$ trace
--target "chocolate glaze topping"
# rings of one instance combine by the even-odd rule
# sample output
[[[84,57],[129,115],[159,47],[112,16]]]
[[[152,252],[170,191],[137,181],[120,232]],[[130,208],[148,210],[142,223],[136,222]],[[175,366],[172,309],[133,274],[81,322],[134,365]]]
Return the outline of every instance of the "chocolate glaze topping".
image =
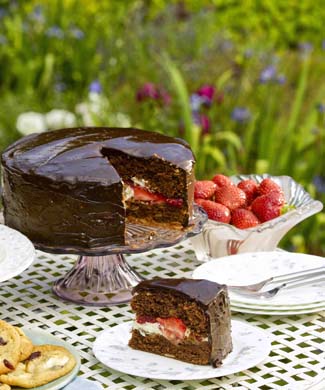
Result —
[[[77,180],[81,182],[104,183],[108,185],[119,181],[120,179],[113,166],[106,163],[105,150],[117,150],[134,157],[149,158],[156,156],[168,161],[185,170],[191,169],[194,159],[191,149],[185,141],[160,134],[132,128],[108,128],[102,127],[82,128],[64,129],[38,134],[34,134],[23,138],[6,149],[2,156],[2,164],[10,169],[48,179],[64,181],[68,183],[73,183]]]
[[[211,302],[215,300],[216,296],[222,291],[226,289],[226,285],[221,285],[217,283],[202,279],[191,279],[181,278],[177,279],[173,278],[168,279],[164,279],[154,278],[156,279],[147,280],[140,282],[133,290],[133,294],[140,290],[155,290],[159,289],[168,290],[172,290],[175,292],[179,293],[197,301],[202,305],[208,307]]]

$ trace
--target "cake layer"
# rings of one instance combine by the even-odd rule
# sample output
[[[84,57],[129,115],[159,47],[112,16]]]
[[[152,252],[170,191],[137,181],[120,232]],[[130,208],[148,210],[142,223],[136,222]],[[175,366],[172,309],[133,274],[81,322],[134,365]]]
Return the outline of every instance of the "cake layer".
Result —
[[[37,246],[85,249],[109,246],[113,244],[126,245],[125,237],[126,209],[130,205],[129,215],[135,217],[139,223],[149,224],[153,222],[172,227],[186,227],[192,214],[194,175],[193,170],[194,158],[190,148],[185,141],[160,134],[131,128],[127,129],[111,128],[77,128],[58,130],[24,137],[6,149],[2,156],[3,180],[4,187],[3,198],[5,223],[27,235]],[[158,203],[150,200],[141,200],[134,198],[128,198],[127,188],[130,184],[135,185],[134,180],[149,185],[149,190],[161,194],[163,201]]]

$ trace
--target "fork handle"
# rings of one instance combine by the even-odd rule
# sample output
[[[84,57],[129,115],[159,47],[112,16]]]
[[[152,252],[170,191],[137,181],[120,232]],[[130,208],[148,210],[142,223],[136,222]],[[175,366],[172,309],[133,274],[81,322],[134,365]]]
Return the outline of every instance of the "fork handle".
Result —
[[[286,282],[279,286],[279,289],[288,288],[307,285],[311,283],[314,283],[319,282],[325,280],[325,273],[324,271],[323,275],[319,275],[314,277],[307,278],[291,281]]]
[[[320,275],[325,274],[325,266],[324,266],[316,268],[300,271],[281,275],[270,278],[270,281],[267,283],[281,282],[292,281],[308,277],[312,277]]]

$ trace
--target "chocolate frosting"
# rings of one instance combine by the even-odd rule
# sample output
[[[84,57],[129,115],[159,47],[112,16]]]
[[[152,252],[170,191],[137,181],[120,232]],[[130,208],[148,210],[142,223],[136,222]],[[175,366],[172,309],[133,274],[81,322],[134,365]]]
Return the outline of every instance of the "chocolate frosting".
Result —
[[[208,307],[215,299],[218,294],[226,289],[226,286],[210,281],[202,279],[198,279],[174,278],[166,279],[154,278],[154,279],[142,281],[138,285],[133,288],[133,294],[140,290],[154,290],[158,289],[169,290],[185,295],[191,299],[193,299],[198,302],[204,306]]]
[[[38,134],[34,134],[21,139],[6,149],[2,156],[2,164],[9,169],[17,170],[21,173],[34,175],[55,181],[59,180],[74,184],[77,180],[81,182],[99,183],[108,185],[121,181],[113,166],[109,165],[105,154],[105,150],[116,150],[135,157],[150,158],[156,156],[188,171],[192,168],[194,157],[188,144],[183,140],[166,136],[161,134],[132,128],[81,127],[81,128],[64,129]]]

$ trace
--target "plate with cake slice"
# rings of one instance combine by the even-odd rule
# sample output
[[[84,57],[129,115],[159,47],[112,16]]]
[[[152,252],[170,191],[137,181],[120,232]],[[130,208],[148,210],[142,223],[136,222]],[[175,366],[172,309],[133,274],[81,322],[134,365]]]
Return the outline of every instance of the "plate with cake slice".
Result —
[[[17,276],[30,266],[34,260],[35,256],[35,250],[33,245],[28,238],[19,232],[4,225],[0,225],[0,282],[3,282]]]
[[[252,367],[264,360],[268,355],[271,349],[271,343],[270,338],[266,332],[247,323],[235,320],[231,320],[227,287],[207,280],[179,278],[153,279],[140,282],[133,290],[131,306],[136,318],[133,322],[127,322],[106,330],[96,339],[93,349],[96,358],[110,368],[133,375],[156,379],[177,380],[189,380],[210,378],[232,374]]]

